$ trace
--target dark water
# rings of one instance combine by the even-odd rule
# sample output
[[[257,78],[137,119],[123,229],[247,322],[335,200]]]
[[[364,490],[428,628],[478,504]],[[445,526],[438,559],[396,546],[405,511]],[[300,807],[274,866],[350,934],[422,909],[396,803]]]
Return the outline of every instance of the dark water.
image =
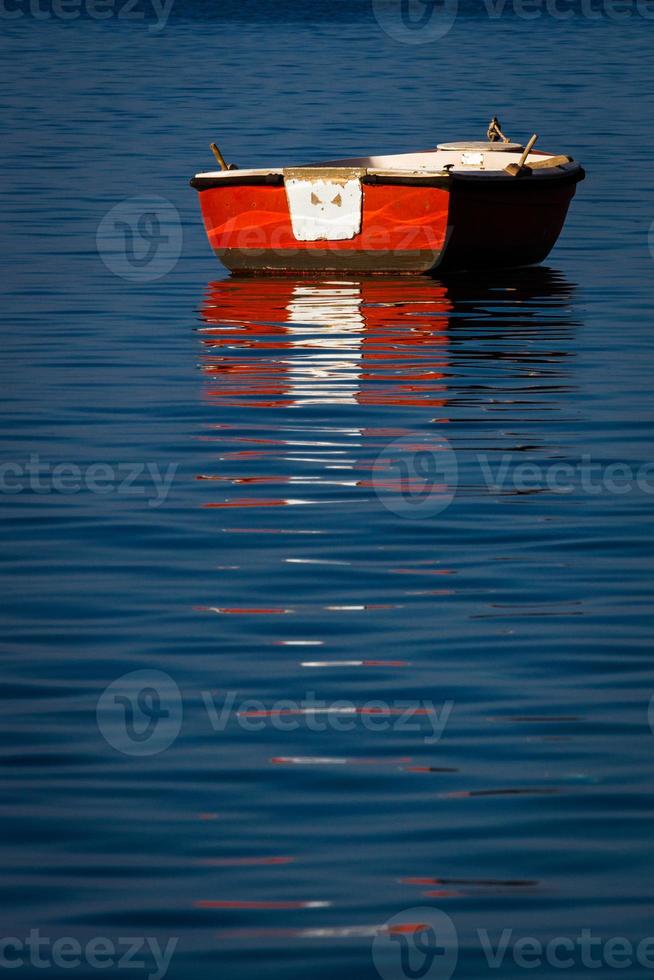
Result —
[[[451,976],[452,952],[402,965],[390,918],[429,925],[450,946],[449,915],[460,944],[455,977],[651,975],[652,956],[609,953],[605,944],[622,936],[634,946],[652,935],[651,659],[652,559],[652,219],[653,23],[640,16],[533,20],[463,11],[446,37],[414,46],[386,36],[365,5],[177,9],[159,33],[140,22],[22,18],[2,22],[2,167],[4,480],[2,800],[3,938],[73,938],[86,950],[76,966],[57,964],[45,945],[46,969],[22,946],[1,947],[16,976],[157,976],[149,946],[136,969],[118,959],[127,936],[177,942],[167,973],[170,978],[294,978]],[[243,166],[415,147],[465,135],[479,138],[494,111],[513,137],[539,131],[543,148],[577,155],[588,169],[561,240],[544,268],[448,281],[228,280],[209,252],[188,177],[211,166],[210,137]],[[99,225],[111,207],[152,194],[175,208],[158,278],[114,275]],[[565,968],[550,957],[528,970],[514,944],[528,937],[576,944]],[[493,947],[511,929],[502,966],[490,967],[480,937],[486,929]],[[86,944],[102,936],[111,944],[102,969],[91,961]],[[598,939],[591,965],[578,942],[585,929]]]

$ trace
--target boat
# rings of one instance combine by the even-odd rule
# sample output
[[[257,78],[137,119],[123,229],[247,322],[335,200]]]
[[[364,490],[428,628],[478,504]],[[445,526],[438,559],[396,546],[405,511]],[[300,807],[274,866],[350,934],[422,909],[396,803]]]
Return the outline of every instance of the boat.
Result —
[[[578,183],[586,177],[582,166],[570,156],[535,150],[536,134],[524,145],[506,138],[496,117],[492,118],[485,141],[446,142],[421,152],[326,161],[301,166],[240,169],[227,163],[215,143],[210,144],[221,169],[196,174],[189,183],[197,190],[208,241],[219,259],[230,271],[241,274],[310,274],[333,272],[364,274],[429,274],[526,266],[544,261],[558,239]]]

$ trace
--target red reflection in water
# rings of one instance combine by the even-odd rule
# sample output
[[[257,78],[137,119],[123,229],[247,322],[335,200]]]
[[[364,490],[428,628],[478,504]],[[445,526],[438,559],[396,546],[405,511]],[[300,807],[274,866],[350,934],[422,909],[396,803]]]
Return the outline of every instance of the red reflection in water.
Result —
[[[453,897],[462,897],[463,893],[455,891],[449,890],[432,890],[430,891],[423,892],[424,897],[434,898]]]
[[[229,405],[257,407],[283,407],[310,403],[414,406],[427,402],[436,406],[446,405],[447,345],[448,314],[453,308],[445,286],[428,279],[374,279],[338,282],[267,278],[214,282],[201,311],[207,325],[201,333],[206,352],[202,369],[211,382],[206,395]],[[402,428],[381,427],[368,433],[382,439],[398,438],[406,433]]]
[[[389,934],[410,934],[427,929],[428,925],[424,923],[417,922],[415,923],[401,923],[389,926],[387,930]]]

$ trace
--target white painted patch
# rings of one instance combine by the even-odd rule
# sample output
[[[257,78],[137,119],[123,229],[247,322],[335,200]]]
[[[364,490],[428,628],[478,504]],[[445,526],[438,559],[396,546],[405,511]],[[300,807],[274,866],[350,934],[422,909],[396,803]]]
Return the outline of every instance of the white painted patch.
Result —
[[[356,178],[338,182],[321,179],[309,180],[288,178],[284,181],[294,237],[299,241],[336,240],[352,239],[361,230],[362,198],[362,190],[360,180]]]

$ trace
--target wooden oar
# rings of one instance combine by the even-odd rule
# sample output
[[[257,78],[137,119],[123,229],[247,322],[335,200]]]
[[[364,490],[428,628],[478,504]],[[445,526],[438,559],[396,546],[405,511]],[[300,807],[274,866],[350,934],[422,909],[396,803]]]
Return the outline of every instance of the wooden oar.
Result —
[[[221,170],[225,171],[229,169],[228,165],[225,160],[223,156],[215,142],[210,143],[210,147],[217,161],[220,166]]]
[[[505,172],[513,176],[518,176],[522,173],[526,173],[530,172],[529,168],[525,167],[525,163],[531,150],[538,139],[538,135],[534,134],[530,139],[525,148],[518,163],[514,163],[510,164],[504,168]]]
[[[558,156],[550,157],[529,165],[529,169],[535,170],[551,168],[563,166],[569,163],[573,162],[573,158],[566,155],[560,155]]]

